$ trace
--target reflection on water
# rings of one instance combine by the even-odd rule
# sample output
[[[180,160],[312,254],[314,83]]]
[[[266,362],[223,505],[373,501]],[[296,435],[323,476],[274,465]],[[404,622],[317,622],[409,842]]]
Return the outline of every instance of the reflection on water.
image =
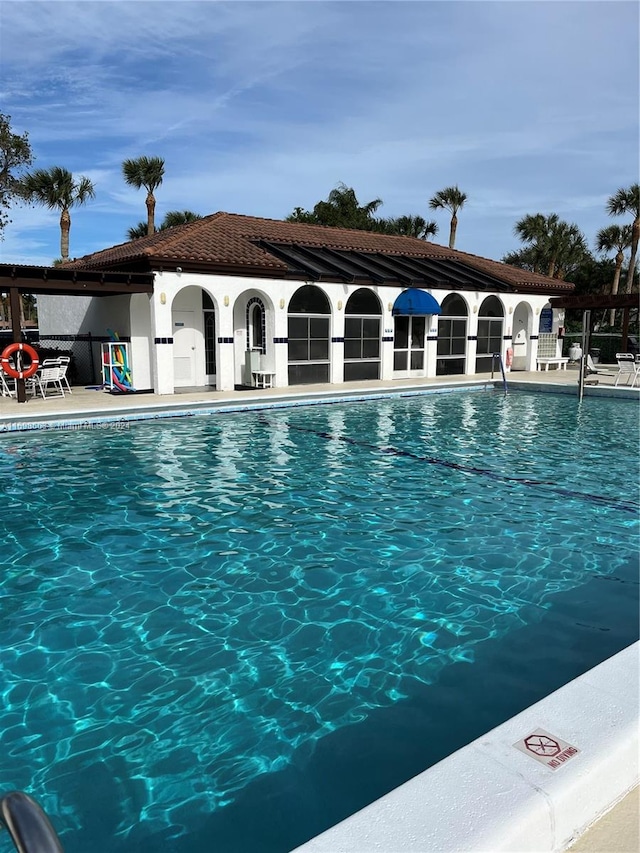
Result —
[[[594,406],[577,430],[575,401],[474,393],[143,424],[115,435],[80,433],[26,437],[19,448],[0,457],[0,470],[8,511],[3,518],[6,570],[0,585],[3,705],[1,788],[27,788],[67,826],[84,824],[89,808],[76,780],[100,766],[118,793],[105,817],[104,849],[140,822],[183,835],[196,817],[226,806],[250,780],[288,765],[297,750],[342,727],[365,721],[372,709],[400,704],[416,684],[436,684],[441,669],[457,661],[473,662],[477,644],[540,619],[558,593],[581,585],[594,576],[626,576],[637,561],[636,517],[617,485],[639,464],[628,446],[608,455],[603,437],[623,429],[624,407]],[[10,518],[31,518],[29,540],[16,536]]]

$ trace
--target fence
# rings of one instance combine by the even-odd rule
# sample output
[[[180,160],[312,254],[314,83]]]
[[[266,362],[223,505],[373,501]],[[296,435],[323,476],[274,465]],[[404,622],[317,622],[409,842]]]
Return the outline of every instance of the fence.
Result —
[[[55,357],[59,355],[69,355],[71,359],[68,373],[70,384],[74,385],[90,385],[101,384],[102,378],[100,363],[101,353],[101,343],[112,339],[105,336],[81,335],[41,335],[37,347],[41,359]]]
[[[613,364],[616,362],[615,354],[623,350],[622,341],[622,337],[621,333],[592,333],[590,337],[590,351],[592,355],[596,354],[596,358],[600,363]],[[564,337],[563,355],[567,356],[569,348],[574,341],[581,345],[581,332],[575,334],[569,333]],[[636,335],[629,335],[628,337],[626,350],[630,352],[637,352],[638,348],[638,340]]]

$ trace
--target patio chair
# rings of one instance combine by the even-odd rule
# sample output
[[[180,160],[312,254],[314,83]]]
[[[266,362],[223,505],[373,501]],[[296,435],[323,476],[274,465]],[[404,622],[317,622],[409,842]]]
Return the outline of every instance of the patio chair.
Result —
[[[617,376],[617,373],[608,370],[600,369],[595,365],[593,361],[592,356],[588,354],[586,361],[586,375],[595,374],[605,375],[612,376]]]
[[[16,397],[16,388],[15,379],[7,378],[3,370],[0,369],[0,387],[3,397]]]
[[[58,359],[47,359],[42,362],[41,367],[35,375],[35,379],[38,387],[43,398],[52,397],[65,397],[62,374],[63,369],[58,363]],[[50,389],[58,393],[48,393]]]
[[[635,385],[636,380],[640,378],[640,363],[637,363],[635,357],[632,353],[616,353],[616,360],[618,364],[618,371],[614,385],[617,386],[619,381],[626,376],[626,384],[629,385],[629,378],[631,378],[631,388]]]
[[[59,356],[57,361],[61,369],[61,373],[60,377],[61,381],[64,385],[66,387],[67,393],[71,394],[72,393],[67,376],[67,371],[69,367],[71,359],[69,356]]]

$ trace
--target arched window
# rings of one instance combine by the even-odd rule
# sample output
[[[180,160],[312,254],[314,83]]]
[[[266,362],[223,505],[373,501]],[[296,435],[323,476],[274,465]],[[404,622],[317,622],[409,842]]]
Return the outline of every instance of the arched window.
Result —
[[[202,304],[204,319],[205,366],[205,370],[207,377],[207,381],[212,382],[216,373],[216,325],[214,304],[209,294],[203,290],[202,293]]]
[[[248,349],[259,350],[264,355],[266,351],[265,312],[264,304],[260,298],[256,297],[252,297],[247,303],[246,316],[246,340]]]
[[[436,375],[459,375],[465,373],[467,338],[468,309],[465,301],[459,294],[451,294],[443,300],[441,307],[441,313],[438,319],[438,329]]]
[[[290,302],[288,312],[288,379],[290,385],[303,384],[329,381],[330,326],[330,304],[325,294],[318,288],[312,285],[304,285],[294,294]]]
[[[503,318],[504,314],[502,304],[496,296],[489,296],[484,300],[479,309],[476,361],[476,373],[491,372],[493,360],[492,353],[502,353]]]
[[[345,308],[344,363],[344,381],[354,381],[368,379],[378,379],[380,374],[381,308],[378,297],[371,291],[365,288],[361,288],[353,293],[347,301]]]

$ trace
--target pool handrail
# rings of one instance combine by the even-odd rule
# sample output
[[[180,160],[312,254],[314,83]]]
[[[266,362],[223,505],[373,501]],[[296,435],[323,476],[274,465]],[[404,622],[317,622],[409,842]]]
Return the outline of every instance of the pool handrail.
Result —
[[[505,396],[508,393],[506,376],[503,359],[501,353],[492,353],[492,373],[491,378],[493,379],[495,360],[498,359],[503,381],[503,385]]]
[[[18,853],[64,853],[62,846],[57,835],[46,814],[36,801],[22,791],[12,791],[0,798],[0,828],[6,827]]]

